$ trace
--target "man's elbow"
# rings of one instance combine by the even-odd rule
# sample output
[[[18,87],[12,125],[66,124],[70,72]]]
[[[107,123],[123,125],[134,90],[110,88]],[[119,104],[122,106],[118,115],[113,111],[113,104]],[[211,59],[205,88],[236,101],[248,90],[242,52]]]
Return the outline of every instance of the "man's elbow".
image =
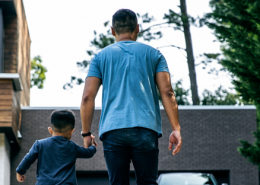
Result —
[[[162,101],[165,102],[165,101],[170,102],[171,102],[176,106],[174,107],[178,108],[178,106],[176,98],[174,92],[172,88],[168,88],[161,92]]]
[[[95,97],[90,94],[84,94],[82,98],[82,103],[85,103],[90,102],[95,100]]]
[[[165,88],[165,89],[161,91],[161,96],[167,98],[173,98],[174,97],[175,98],[174,92],[172,88]]]

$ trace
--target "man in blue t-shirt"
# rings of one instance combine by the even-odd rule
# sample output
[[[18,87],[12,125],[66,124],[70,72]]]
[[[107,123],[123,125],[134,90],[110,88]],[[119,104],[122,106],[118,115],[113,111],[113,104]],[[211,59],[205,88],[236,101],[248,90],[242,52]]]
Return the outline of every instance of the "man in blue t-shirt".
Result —
[[[94,111],[94,106],[95,98],[101,84],[103,85],[102,102],[102,109],[99,126],[99,137],[103,142],[104,154],[109,175],[110,184],[117,185],[125,185],[129,184],[130,161],[132,161],[136,172],[136,180],[137,184],[156,184],[158,173],[158,138],[162,136],[160,108],[158,99],[157,88],[158,87],[162,100],[162,102],[172,127],[172,131],[169,140],[169,150],[172,150],[174,144],[173,156],[181,150],[182,142],[178,117],[178,107],[174,93],[171,85],[170,76],[166,60],[160,52],[152,47],[136,41],[139,28],[136,15],[133,11],[126,9],[120,9],[113,15],[111,31],[116,40],[116,43],[108,46],[98,53],[93,59],[90,65],[88,75],[85,82],[85,87],[82,100],[81,109],[81,114],[83,134],[89,135]],[[91,137],[87,135],[84,139],[85,148],[91,145]]]

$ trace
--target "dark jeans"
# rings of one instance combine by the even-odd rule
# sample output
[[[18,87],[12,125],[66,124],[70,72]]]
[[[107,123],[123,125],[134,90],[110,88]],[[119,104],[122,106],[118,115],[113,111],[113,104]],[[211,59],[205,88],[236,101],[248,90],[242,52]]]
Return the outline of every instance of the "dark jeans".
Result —
[[[109,180],[111,185],[129,185],[130,180],[129,176],[130,170],[130,165],[131,159],[135,168],[136,182],[139,185],[148,185],[157,184],[156,180],[158,176],[158,156],[159,152],[158,145],[158,134],[154,131],[140,127],[136,127],[134,128],[120,129],[107,132],[103,134],[103,142],[104,154],[108,170],[109,176]]]

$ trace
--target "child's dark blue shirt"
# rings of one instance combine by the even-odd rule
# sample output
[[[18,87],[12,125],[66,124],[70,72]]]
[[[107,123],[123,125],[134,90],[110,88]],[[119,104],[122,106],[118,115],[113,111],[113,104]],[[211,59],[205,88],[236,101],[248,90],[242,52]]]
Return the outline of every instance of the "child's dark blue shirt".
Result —
[[[75,168],[75,163],[77,158],[91,158],[96,152],[96,146],[91,146],[87,149],[79,146],[75,143],[61,136],[56,136],[48,138],[41,140],[36,140],[36,141],[30,150],[24,158],[19,165],[16,170],[18,174],[24,175],[34,161],[38,158],[37,166],[37,170],[36,175],[37,181],[36,185],[77,185],[76,175]]]

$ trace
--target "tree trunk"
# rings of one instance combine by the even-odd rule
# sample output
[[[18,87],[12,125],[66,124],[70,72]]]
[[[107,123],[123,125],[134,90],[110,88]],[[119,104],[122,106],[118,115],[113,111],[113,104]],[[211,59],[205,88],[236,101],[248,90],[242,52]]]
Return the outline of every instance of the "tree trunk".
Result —
[[[193,52],[192,43],[191,37],[189,24],[187,11],[186,6],[186,0],[180,0],[180,4],[182,20],[183,23],[184,33],[186,45],[187,60],[188,64],[190,81],[191,86],[192,98],[193,105],[199,105],[199,99],[197,85],[196,73],[195,69]]]

